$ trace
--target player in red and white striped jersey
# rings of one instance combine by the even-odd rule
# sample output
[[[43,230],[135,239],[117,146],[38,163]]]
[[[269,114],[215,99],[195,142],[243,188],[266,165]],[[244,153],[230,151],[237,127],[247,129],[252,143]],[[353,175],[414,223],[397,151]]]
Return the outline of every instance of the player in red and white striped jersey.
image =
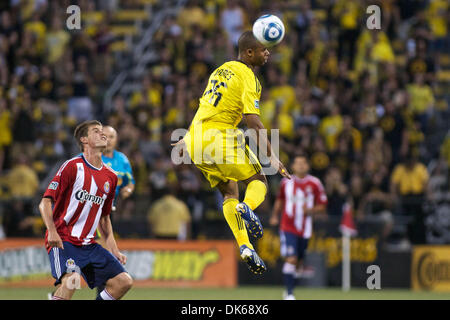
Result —
[[[116,189],[117,177],[113,171],[103,164],[99,169],[91,165],[84,155],[80,155],[65,162],[52,180],[49,187],[44,194],[44,198],[49,198],[55,202],[53,213],[53,219],[57,231],[62,241],[68,241],[73,244],[78,246],[94,243],[94,235],[99,221],[102,216],[108,215],[111,209],[111,196],[107,197]],[[46,245],[48,252],[51,249],[48,244],[48,230],[46,236]]]
[[[118,179],[116,174],[102,162],[102,151],[106,147],[107,141],[101,122],[93,120],[80,124],[75,130],[75,137],[83,153],[65,162],[60,168],[50,183],[42,198],[39,208],[47,229],[45,243],[49,256],[53,275],[56,280],[55,285],[60,285],[53,295],[54,299],[70,299],[76,289],[67,284],[72,272],[76,271],[83,276],[90,288],[106,285],[106,289],[99,294],[98,299],[119,299],[130,289],[132,282],[131,278],[121,264],[126,264],[126,256],[119,251],[113,233],[110,218],[110,214]],[[95,243],[94,236],[98,226],[101,232],[109,251]]]
[[[308,174],[309,170],[309,165],[307,157],[303,155],[297,155],[294,159],[292,165],[293,179],[287,179],[283,178],[281,182],[279,192],[273,208],[270,224],[273,226],[280,224],[280,232],[281,254],[285,261],[283,268],[283,276],[286,287],[285,299],[295,299],[293,293],[300,270],[302,266],[302,260],[308,244],[308,239],[311,237],[313,229],[313,215],[326,215],[327,196],[322,184],[318,178]],[[282,212],[281,223],[279,223],[279,218]]]

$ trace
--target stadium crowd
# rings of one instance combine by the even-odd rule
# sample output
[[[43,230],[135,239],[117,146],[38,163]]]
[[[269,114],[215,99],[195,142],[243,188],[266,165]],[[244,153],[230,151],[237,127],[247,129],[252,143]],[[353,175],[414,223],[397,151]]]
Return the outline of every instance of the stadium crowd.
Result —
[[[0,17],[0,175],[2,204],[0,216],[6,236],[42,236],[42,227],[36,209],[36,200],[47,186],[45,180],[62,160],[75,155],[78,151],[71,134],[76,124],[86,119],[96,118],[116,128],[119,136],[119,149],[129,157],[136,182],[135,195],[120,203],[113,219],[131,221],[156,210],[152,204],[170,192],[187,205],[192,221],[192,238],[204,238],[208,220],[221,219],[221,200],[192,165],[175,166],[171,160],[171,133],[178,128],[187,128],[194,114],[210,73],[224,61],[236,59],[236,44],[240,34],[261,14],[268,12],[281,16],[286,26],[286,35],[281,44],[271,50],[270,63],[257,72],[262,84],[261,117],[267,129],[280,129],[280,157],[286,164],[298,150],[306,151],[310,157],[311,173],[323,180],[329,200],[328,215],[339,216],[345,203],[350,203],[358,220],[377,215],[389,225],[396,216],[410,216],[407,236],[412,243],[426,243],[424,203],[432,197],[429,181],[436,175],[445,179],[432,187],[443,189],[448,188],[448,166],[450,162],[450,137],[440,132],[448,130],[448,99],[437,76],[449,54],[449,3],[444,0],[400,0],[372,1],[344,0],[273,1],[247,0],[189,1],[179,14],[164,21],[152,40],[159,58],[147,66],[139,89],[126,96],[115,95],[109,114],[104,112],[102,98],[117,68],[109,46],[113,37],[109,31],[111,11],[139,6],[140,0],[115,1],[115,6],[105,5],[105,1],[80,0],[82,30],[70,31],[65,26],[67,1],[36,0],[32,1],[12,0],[2,2]],[[381,30],[369,30],[366,25],[368,4],[379,4],[382,12]],[[280,176],[269,176],[271,192],[258,214],[268,220],[280,180]],[[427,168],[431,163],[438,163],[431,172]]]

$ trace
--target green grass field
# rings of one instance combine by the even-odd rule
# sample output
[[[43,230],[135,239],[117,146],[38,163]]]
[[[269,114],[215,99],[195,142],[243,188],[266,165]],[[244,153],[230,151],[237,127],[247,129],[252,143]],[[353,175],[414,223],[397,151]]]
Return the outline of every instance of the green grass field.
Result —
[[[269,286],[243,286],[233,289],[222,289],[166,288],[133,288],[123,299],[144,300],[278,300],[282,297],[283,287],[279,286],[267,287]],[[310,289],[299,288],[295,290],[296,299],[301,300],[412,300],[450,300],[450,293],[424,292],[416,292],[408,290],[386,289],[376,290],[360,289],[353,289],[349,292],[343,292],[338,288]],[[0,288],[0,300],[47,300],[47,294],[53,288]],[[76,300],[94,300],[96,291],[83,288],[77,291],[72,299]]]

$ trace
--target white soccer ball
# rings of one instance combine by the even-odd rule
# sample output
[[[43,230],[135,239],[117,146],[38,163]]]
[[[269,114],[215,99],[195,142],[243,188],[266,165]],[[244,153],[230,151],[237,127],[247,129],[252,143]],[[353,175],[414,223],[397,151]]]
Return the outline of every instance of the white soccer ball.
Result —
[[[285,28],[283,23],[280,18],[274,15],[267,14],[260,17],[254,22],[252,31],[256,39],[262,44],[267,47],[273,46],[281,42],[285,34]]]

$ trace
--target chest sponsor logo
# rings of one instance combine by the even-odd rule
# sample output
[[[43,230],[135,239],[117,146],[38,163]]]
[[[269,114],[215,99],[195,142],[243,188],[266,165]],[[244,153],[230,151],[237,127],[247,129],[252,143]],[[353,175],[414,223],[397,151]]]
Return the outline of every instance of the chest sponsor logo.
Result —
[[[98,205],[103,205],[104,201],[104,200],[102,197],[90,194],[85,190],[80,190],[75,193],[75,198],[82,203],[86,201],[90,201]]]

